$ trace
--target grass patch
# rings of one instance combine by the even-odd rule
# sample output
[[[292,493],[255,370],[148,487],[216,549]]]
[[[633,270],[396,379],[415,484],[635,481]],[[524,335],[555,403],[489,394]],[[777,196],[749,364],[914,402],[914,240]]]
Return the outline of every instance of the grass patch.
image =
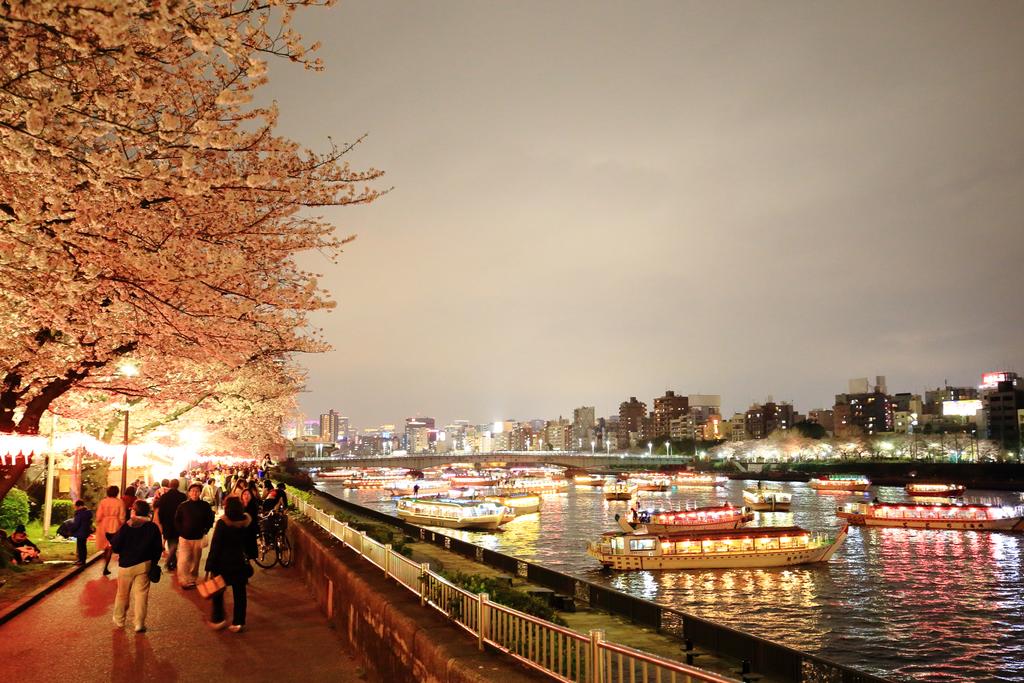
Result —
[[[34,563],[26,565],[9,565],[0,569],[0,610],[5,609],[30,593],[53,579],[69,567],[76,559],[76,545],[74,541],[46,539],[42,534],[41,521],[35,520],[26,525],[26,531],[29,537],[40,549],[43,563]],[[55,533],[57,527],[51,524],[51,533]],[[48,564],[44,561],[61,561],[58,563]]]

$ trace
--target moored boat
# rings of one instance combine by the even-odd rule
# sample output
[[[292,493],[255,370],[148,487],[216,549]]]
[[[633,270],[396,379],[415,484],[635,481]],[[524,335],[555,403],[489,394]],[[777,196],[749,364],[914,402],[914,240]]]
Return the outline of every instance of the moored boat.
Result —
[[[1024,531],[1024,507],[977,504],[949,503],[941,504],[884,503],[850,503],[837,512],[837,516],[847,520],[850,524],[878,527],[951,530]]]
[[[618,481],[612,484],[606,485],[603,493],[605,500],[614,501],[630,500],[636,495],[638,488],[635,484],[631,484],[627,482]]]
[[[820,491],[831,492],[860,492],[867,491],[871,483],[869,479],[861,475],[837,474],[822,478],[813,478],[808,482],[808,486],[813,489]]]
[[[415,524],[457,529],[476,529],[493,530],[498,528],[505,520],[507,509],[503,504],[484,500],[463,500],[439,498],[400,498],[397,504],[397,515],[405,521]]]
[[[672,479],[668,476],[652,472],[645,472],[643,473],[633,473],[628,476],[628,481],[637,485],[639,491],[656,492],[664,492],[669,491],[672,485]]]
[[[628,520],[625,516],[616,515],[616,520],[623,531],[631,533],[684,533],[711,530],[737,528],[752,520],[754,516],[751,510],[745,507],[737,508],[730,504],[703,507],[686,510],[663,511],[659,510],[632,510]]]
[[[581,486],[600,487],[604,486],[605,480],[604,476],[598,475],[584,474],[586,475],[575,475],[572,482],[577,486]]]
[[[906,485],[905,488],[906,493],[912,496],[923,497],[951,497],[962,496],[967,488],[963,485],[948,483],[934,483],[914,482]]]
[[[791,503],[792,495],[777,487],[763,486],[760,481],[757,488],[745,488],[742,493],[745,505],[756,511],[762,512],[767,511],[789,511]]]
[[[728,478],[723,476],[686,471],[676,473],[676,475],[673,480],[676,486],[683,487],[706,487],[723,486],[728,483]]]
[[[504,522],[510,521],[516,517],[539,512],[542,505],[542,496],[537,493],[509,493],[484,496],[484,500],[494,502],[503,505],[507,508],[504,519]]]
[[[497,487],[498,493],[517,494],[542,494],[561,493],[568,490],[569,482],[564,479],[555,479],[548,477],[523,477],[503,480]]]
[[[448,480],[440,479],[400,479],[389,483],[385,487],[390,494],[396,496],[439,494],[448,492],[450,485]]]
[[[832,539],[812,534],[799,527],[763,527],[710,531],[684,535],[634,534],[611,532],[604,534],[600,541],[589,543],[587,552],[605,567],[622,570],[749,568],[788,566],[828,561],[847,536],[848,527],[844,525],[836,537]]]

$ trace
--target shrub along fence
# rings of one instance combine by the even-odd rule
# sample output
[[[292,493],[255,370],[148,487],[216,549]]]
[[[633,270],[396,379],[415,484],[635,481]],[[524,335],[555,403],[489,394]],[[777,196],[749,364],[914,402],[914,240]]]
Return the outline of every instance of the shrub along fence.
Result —
[[[683,611],[671,608],[464,541],[439,532],[406,522],[394,516],[356,504],[318,490],[318,495],[355,514],[399,528],[407,535],[424,542],[430,543],[572,598],[591,607],[626,617],[635,622],[675,636],[683,640],[716,653],[749,663],[753,671],[794,683],[888,683],[886,679],[851,668]]]

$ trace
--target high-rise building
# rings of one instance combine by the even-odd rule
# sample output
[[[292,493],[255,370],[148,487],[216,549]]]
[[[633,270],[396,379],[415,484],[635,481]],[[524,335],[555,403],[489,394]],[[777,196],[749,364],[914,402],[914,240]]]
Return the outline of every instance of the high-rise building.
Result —
[[[1024,409],[1024,381],[1015,372],[1000,372],[1000,377],[993,388],[986,387],[982,389],[985,414],[985,422],[987,426],[988,438],[998,443],[1004,448],[1016,454],[1020,453],[1022,445],[1020,423],[1020,411]]]
[[[674,391],[667,390],[663,396],[655,398],[653,402],[653,422],[650,437],[659,438],[670,435],[670,421],[686,414],[689,408],[689,400],[687,396],[676,395]]]
[[[728,439],[731,441],[742,441],[750,438],[746,431],[746,414],[737,412],[728,421]]]
[[[572,425],[568,420],[564,420],[560,417],[557,421],[548,421],[545,426],[544,435],[544,441],[548,449],[561,451],[570,450],[572,445]]]
[[[435,419],[430,417],[411,417],[406,419],[405,434],[405,446],[408,453],[425,453],[430,451],[432,443],[436,440],[437,434]]]
[[[745,431],[754,439],[761,439],[778,430],[788,430],[793,427],[795,414],[792,404],[784,402],[777,403],[770,398],[763,404],[754,403],[746,413]]]
[[[647,417],[647,407],[645,403],[638,401],[636,397],[630,397],[629,401],[620,403],[617,438],[617,446],[624,449],[636,445],[644,435],[644,422]]]
[[[595,440],[595,407],[591,406],[585,406],[574,409],[573,420],[573,447],[577,450],[583,451],[591,449],[591,442]]]

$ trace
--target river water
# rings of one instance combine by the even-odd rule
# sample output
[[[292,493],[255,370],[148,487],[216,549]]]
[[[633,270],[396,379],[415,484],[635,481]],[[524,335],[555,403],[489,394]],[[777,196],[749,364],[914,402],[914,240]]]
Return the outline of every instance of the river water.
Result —
[[[1022,580],[1024,534],[893,529],[852,528],[845,543],[827,564],[771,569],[680,570],[605,572],[585,552],[586,542],[616,527],[613,515],[628,513],[628,503],[605,501],[599,489],[571,486],[567,493],[546,496],[541,513],[518,518],[496,533],[445,530],[450,534],[489,548],[735,627],[867,671],[902,681],[1024,681],[1024,584]],[[781,484],[793,494],[792,512],[757,514],[754,524],[795,524],[809,530],[834,532],[841,526],[834,513],[838,505],[860,499],[907,500],[902,488],[874,487],[866,494],[820,494],[801,482]],[[742,506],[742,489],[753,482],[733,481],[718,489],[680,488],[664,493],[641,493],[641,508],[679,508],[688,503],[702,506],[728,502]],[[394,515],[396,503],[380,491],[353,491],[326,484],[325,491]],[[969,490],[965,501],[1020,503],[1017,494]]]

